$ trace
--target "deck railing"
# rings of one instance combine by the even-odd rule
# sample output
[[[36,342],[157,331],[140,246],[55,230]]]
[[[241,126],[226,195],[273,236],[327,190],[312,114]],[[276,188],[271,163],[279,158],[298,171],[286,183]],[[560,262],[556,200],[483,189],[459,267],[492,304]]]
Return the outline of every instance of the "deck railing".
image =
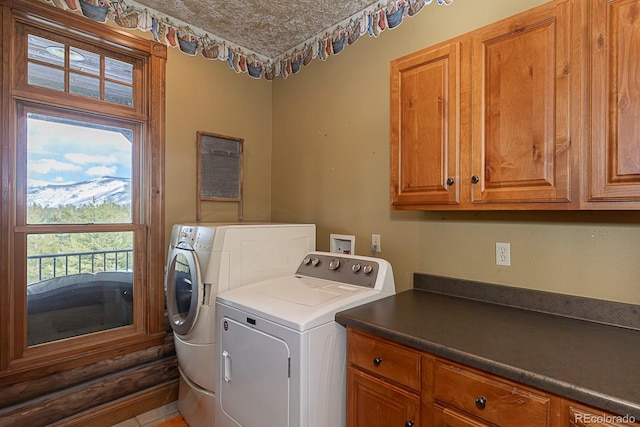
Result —
[[[131,271],[133,267],[133,249],[125,249],[121,250],[113,250],[86,252],[79,252],[60,254],[32,255],[27,257],[29,279],[29,283],[34,283],[40,281],[73,274],[88,273],[94,273],[108,271]]]

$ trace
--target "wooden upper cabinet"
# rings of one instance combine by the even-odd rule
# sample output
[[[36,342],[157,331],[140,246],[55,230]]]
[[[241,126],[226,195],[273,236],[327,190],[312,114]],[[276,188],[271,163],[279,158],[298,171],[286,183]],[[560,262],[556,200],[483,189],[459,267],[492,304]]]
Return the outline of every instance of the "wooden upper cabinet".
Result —
[[[391,66],[391,91],[390,122],[391,132],[391,205],[458,204],[460,192],[458,167],[460,139],[459,113],[460,103],[460,42],[453,42],[420,51],[414,54],[392,61]]]
[[[391,62],[391,204],[395,209],[452,210],[515,210],[640,209],[640,48],[640,0],[554,0],[532,9]]]
[[[472,107],[471,176],[462,178],[471,180],[471,202],[476,203],[571,202],[571,173],[572,155],[569,119],[570,108],[571,44],[570,5],[569,0],[547,4],[472,33]]]
[[[591,89],[589,173],[589,201],[597,201],[640,202],[640,0],[594,0],[590,2]]]

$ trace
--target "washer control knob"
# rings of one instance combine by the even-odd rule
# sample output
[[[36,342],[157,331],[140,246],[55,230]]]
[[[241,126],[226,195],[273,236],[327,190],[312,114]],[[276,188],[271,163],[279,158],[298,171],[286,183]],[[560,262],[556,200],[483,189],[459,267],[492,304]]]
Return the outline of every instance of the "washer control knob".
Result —
[[[365,265],[363,269],[363,272],[368,275],[369,273],[370,275],[373,271],[373,267],[370,265]]]
[[[359,272],[361,269],[361,265],[359,264],[354,264],[352,267],[352,271],[355,273]]]
[[[309,265],[311,262],[311,258],[309,257],[305,257],[302,262],[303,262],[304,265]]]
[[[314,266],[318,266],[320,264],[320,260],[318,258],[314,258],[311,260],[311,264]]]
[[[333,259],[329,264],[329,269],[332,270],[337,270],[340,266],[340,260],[336,259]]]

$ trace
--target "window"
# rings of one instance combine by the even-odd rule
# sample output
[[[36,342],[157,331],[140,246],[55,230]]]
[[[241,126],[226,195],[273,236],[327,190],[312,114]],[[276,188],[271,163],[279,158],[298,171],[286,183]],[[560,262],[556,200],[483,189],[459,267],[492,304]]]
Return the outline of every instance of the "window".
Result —
[[[164,234],[162,186],[163,166],[164,80],[165,48],[152,42],[114,32],[107,27],[43,5],[30,5],[26,11],[2,7],[12,18],[11,48],[3,52],[3,61],[12,65],[3,77],[2,121],[14,125],[2,133],[0,170],[3,181],[0,235],[3,239],[0,257],[0,342],[0,376],[46,373],[61,362],[82,365],[164,340],[163,301]]]
[[[31,34],[28,38],[27,79],[29,85],[42,87],[96,99],[103,100],[129,106],[133,106],[133,73],[134,65],[126,62],[117,60],[101,54],[88,51]]]
[[[26,198],[25,209],[18,211],[18,218],[25,219],[26,226],[41,225],[41,231],[28,232],[26,249],[27,341],[28,346],[133,324],[134,272],[134,246],[135,228],[132,212],[134,201],[140,199],[136,193],[138,177],[131,172],[135,163],[133,147],[139,146],[139,126],[133,123],[103,119],[84,115],[80,118],[32,108],[18,104],[18,121],[26,121],[25,140],[18,139],[17,150],[24,150],[25,163],[17,166],[18,175],[26,173],[26,190],[19,191],[19,197]],[[120,231],[98,231],[108,224]],[[63,224],[66,230],[62,233],[57,231]]]

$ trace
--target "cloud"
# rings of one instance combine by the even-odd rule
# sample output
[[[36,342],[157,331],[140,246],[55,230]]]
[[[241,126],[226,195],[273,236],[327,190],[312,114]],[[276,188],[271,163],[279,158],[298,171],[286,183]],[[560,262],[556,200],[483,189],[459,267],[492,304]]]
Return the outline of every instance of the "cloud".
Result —
[[[110,158],[119,157],[122,153],[131,156],[132,144],[117,128],[111,129],[101,129],[84,126],[82,122],[70,123],[58,123],[51,121],[29,118],[28,123],[28,144],[30,153],[47,153],[65,151],[69,153],[90,151],[94,155],[102,154]]]
[[[59,176],[51,180],[38,180],[30,178],[27,179],[27,187],[36,186],[60,185],[64,185],[72,183],[73,182],[64,181],[66,180],[62,177]]]
[[[27,179],[27,186],[30,187],[46,186],[52,184],[51,182],[47,181],[38,180],[30,179],[31,178]]]
[[[53,171],[62,171],[69,172],[78,171],[82,169],[77,166],[70,163],[64,162],[59,161],[54,159],[42,159],[37,161],[31,162],[29,163],[28,168],[29,174],[35,173],[38,174],[45,174],[49,173]]]
[[[116,174],[117,168],[115,167],[101,166],[98,166],[87,169],[86,174],[92,176],[112,176]]]
[[[94,155],[82,153],[67,153],[64,157],[68,160],[74,163],[79,164],[91,164],[95,163],[102,164],[113,164],[118,162],[115,156],[104,156]]]

